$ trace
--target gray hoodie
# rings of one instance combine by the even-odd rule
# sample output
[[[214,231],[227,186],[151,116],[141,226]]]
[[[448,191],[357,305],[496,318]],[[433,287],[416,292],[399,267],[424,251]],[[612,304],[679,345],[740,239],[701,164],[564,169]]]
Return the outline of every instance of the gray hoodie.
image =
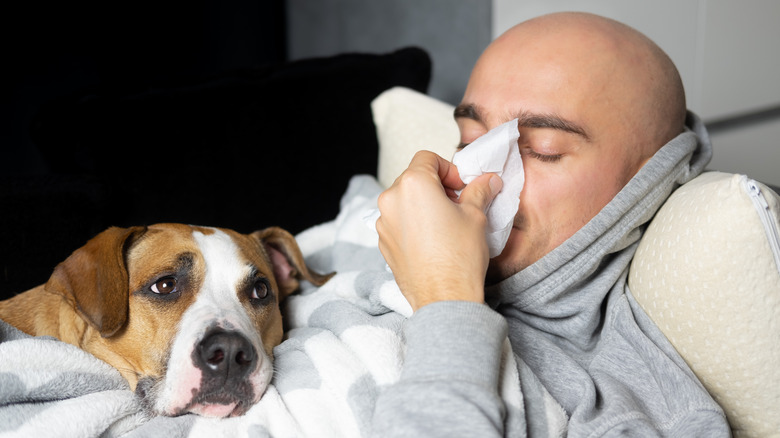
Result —
[[[730,432],[725,416],[671,345],[633,299],[627,284],[629,265],[647,223],[675,188],[700,174],[711,157],[711,146],[705,129],[697,117],[689,113],[686,131],[665,145],[600,213],[568,240],[533,265],[485,291],[489,306],[462,302],[441,302],[424,307],[409,318],[404,329],[408,349],[401,380],[381,393],[374,412],[374,433],[379,436],[546,436],[557,433],[549,424],[550,410],[560,409],[549,402],[551,395],[568,416],[567,436],[730,436]],[[523,392],[520,412],[509,411],[497,393],[502,340],[508,335],[517,361]]]

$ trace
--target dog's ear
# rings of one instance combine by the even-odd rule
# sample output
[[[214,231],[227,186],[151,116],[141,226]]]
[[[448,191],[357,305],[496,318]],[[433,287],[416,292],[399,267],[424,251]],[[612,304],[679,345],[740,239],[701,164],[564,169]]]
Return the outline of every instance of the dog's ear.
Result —
[[[260,240],[271,260],[276,281],[280,289],[280,301],[299,288],[299,280],[304,279],[317,286],[321,286],[331,278],[335,273],[322,275],[309,269],[306,265],[300,249],[293,236],[284,229],[276,227],[270,227],[252,234],[256,238]]]
[[[86,321],[104,337],[110,337],[122,328],[126,322],[129,302],[129,280],[126,265],[125,255],[131,243],[145,231],[145,227],[120,228],[112,227],[94,237],[83,246],[75,251],[63,262],[59,264],[45,286],[46,290],[63,296]]]

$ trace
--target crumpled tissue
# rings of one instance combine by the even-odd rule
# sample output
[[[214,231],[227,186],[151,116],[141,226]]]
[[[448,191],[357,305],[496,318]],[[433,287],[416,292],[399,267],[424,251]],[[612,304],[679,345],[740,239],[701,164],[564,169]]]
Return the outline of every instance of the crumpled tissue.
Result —
[[[522,160],[517,143],[519,135],[518,128],[518,120],[514,119],[491,130],[455,154],[452,161],[456,166],[462,181],[467,185],[477,177],[485,173],[494,173],[501,177],[503,182],[503,188],[490,205],[486,213],[488,221],[486,232],[486,237],[491,259],[500,254],[507,243],[519,205],[519,197],[524,185],[524,172]]]
[[[488,221],[486,232],[486,238],[491,259],[500,254],[505,246],[512,228],[513,222],[519,206],[519,197],[524,185],[524,172],[522,160],[517,143],[519,135],[517,125],[519,119],[514,119],[491,130],[455,154],[452,161],[457,167],[461,179],[466,185],[484,173],[495,173],[502,178],[503,185],[502,189],[489,206],[486,214]],[[376,231],[376,222],[380,216],[379,209],[370,209],[364,213],[363,221],[371,230]]]

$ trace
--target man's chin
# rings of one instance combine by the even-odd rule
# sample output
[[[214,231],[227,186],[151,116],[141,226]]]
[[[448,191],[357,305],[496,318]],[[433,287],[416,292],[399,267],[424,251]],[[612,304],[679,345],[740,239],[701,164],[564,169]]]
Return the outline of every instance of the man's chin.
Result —
[[[522,257],[521,254],[521,231],[514,226],[511,231],[506,245],[500,254],[494,258],[490,259],[486,277],[486,284],[489,285],[495,284],[513,275],[526,267],[521,261]]]

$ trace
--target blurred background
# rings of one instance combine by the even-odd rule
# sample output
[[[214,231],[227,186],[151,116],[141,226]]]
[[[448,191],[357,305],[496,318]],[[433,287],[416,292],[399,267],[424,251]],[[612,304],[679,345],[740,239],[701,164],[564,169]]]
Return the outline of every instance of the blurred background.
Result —
[[[383,53],[409,45],[424,48],[433,60],[429,95],[457,104],[476,58],[489,41],[517,22],[545,13],[563,10],[584,10],[611,17],[635,27],[657,42],[674,60],[684,80],[690,108],[702,116],[710,128],[715,148],[711,169],[741,173],[780,186],[780,98],[780,3],[773,0],[704,0],[636,2],[617,0],[316,0],[253,0],[204,1],[124,3],[87,1],[65,2],[6,2],[2,15],[4,72],[0,134],[3,156],[0,160],[0,174],[45,170],[29,134],[33,116],[46,101],[100,84],[136,88],[184,79],[201,78],[235,69],[347,52]]]
[[[715,153],[709,169],[743,174],[780,187],[780,2],[773,0],[657,0],[649,3],[618,0],[183,0],[118,2],[87,0],[60,2],[30,0],[4,3],[0,10],[0,56],[4,80],[0,81],[0,297],[44,282],[56,264],[106,226],[172,221],[223,226],[247,232],[268,225],[282,225],[295,232],[333,218],[350,175],[376,172],[376,144],[369,103],[378,93],[397,84],[413,88],[454,105],[459,102],[475,60],[491,40],[516,23],[549,12],[568,10],[590,11],[627,23],[654,39],[672,58],[682,74],[690,108],[701,116],[710,129]]]

